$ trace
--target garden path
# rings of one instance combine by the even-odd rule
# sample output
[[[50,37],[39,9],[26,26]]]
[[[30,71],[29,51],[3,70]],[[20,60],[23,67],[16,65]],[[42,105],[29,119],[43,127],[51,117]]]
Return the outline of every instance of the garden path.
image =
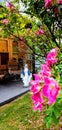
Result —
[[[23,83],[20,81],[14,81],[4,84],[0,84],[0,106],[4,105],[4,104],[8,103],[13,100],[22,95],[30,90],[30,86],[25,88],[23,87]]]

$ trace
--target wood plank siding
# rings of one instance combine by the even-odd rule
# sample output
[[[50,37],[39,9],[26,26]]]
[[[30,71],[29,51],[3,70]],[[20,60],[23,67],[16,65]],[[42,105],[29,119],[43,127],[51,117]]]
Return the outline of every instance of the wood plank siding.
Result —
[[[16,42],[14,43],[12,39],[8,38],[10,39],[4,39],[0,38],[0,74],[7,72],[9,69],[13,71],[16,70],[20,70],[20,72],[22,68],[25,63],[27,63],[30,70],[32,71],[32,59],[30,58],[30,54],[28,53],[29,51],[29,47],[28,49],[26,45],[25,47],[25,43],[21,41],[20,40],[17,44]]]

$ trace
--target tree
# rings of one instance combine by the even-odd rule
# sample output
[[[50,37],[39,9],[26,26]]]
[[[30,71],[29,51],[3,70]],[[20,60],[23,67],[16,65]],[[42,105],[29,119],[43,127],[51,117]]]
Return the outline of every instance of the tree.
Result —
[[[44,23],[48,28],[50,32],[52,37],[52,41],[55,42],[56,46],[61,47],[60,41],[62,32],[61,30],[62,24],[61,20],[62,22],[62,2],[60,1],[57,2],[54,0],[49,3],[48,2],[47,0],[43,1],[45,0],[40,1],[42,0],[38,0],[34,1],[36,0],[31,1],[33,0],[28,0],[29,4],[27,11],[24,12],[26,12],[32,16],[33,18],[34,15],[39,18],[41,19],[43,25]],[[27,1],[25,0],[21,0],[26,4],[27,4]],[[59,39],[59,43],[56,39],[56,38]],[[50,5],[47,5],[48,4]]]
[[[61,3],[56,3],[53,1],[53,6],[47,5],[48,6],[50,7],[48,8],[45,3],[44,0],[40,1],[42,0],[31,0],[25,1],[27,0],[23,0],[21,1],[25,4],[26,10],[20,11],[21,6],[20,5],[20,1],[14,0],[10,3],[9,1],[6,5],[6,0],[4,6],[1,3],[0,8],[0,27],[3,31],[2,32],[2,36],[7,37],[12,36],[18,40],[21,40],[21,37],[23,33],[23,38],[24,36],[27,42],[25,44],[29,46],[29,48],[35,50],[36,55],[38,55],[35,57],[41,56],[39,57],[44,56],[47,54],[47,51],[56,46],[60,48],[61,52],[62,51],[61,36],[62,32],[61,28],[62,24],[61,22],[62,16],[61,14],[62,12],[61,8],[62,9]],[[45,34],[46,35],[36,35],[36,38],[33,34],[37,32],[37,30],[41,30],[40,29],[44,30]],[[31,17],[27,16],[23,16],[21,13],[23,12],[24,13],[30,14]],[[29,31],[29,27],[30,29],[32,31]],[[34,49],[33,48],[33,43],[34,45]],[[27,34],[29,33],[30,35]],[[45,4],[45,6],[43,5]],[[27,6],[28,4],[28,8]],[[47,38],[48,36],[48,40]],[[41,51],[42,50],[44,51]]]
[[[23,16],[20,11],[19,2],[18,4],[14,4],[18,2],[18,1],[15,2],[14,0],[12,3],[7,2],[9,3],[6,4],[5,2],[4,6],[2,3],[0,6],[0,29],[2,30],[1,32],[1,36],[5,37],[3,38],[8,37],[12,37],[13,39],[13,41],[17,41],[17,42],[21,40],[24,41],[26,46],[29,46],[30,50],[31,55],[32,53],[33,58],[33,69],[34,67],[33,74],[35,71],[35,62],[34,60],[39,59],[39,61],[42,61],[42,59],[38,57],[45,57],[45,56],[47,52],[46,50],[48,49],[49,50],[52,46],[50,44],[51,40],[52,42],[51,36],[48,29],[47,28],[45,25],[42,27],[41,26],[41,20],[38,19],[38,22],[36,22],[37,18],[32,18],[28,16]],[[48,35],[49,35],[50,35],[50,39],[49,37],[47,41],[47,36]],[[46,33],[44,32],[46,32],[46,29],[48,33],[47,34],[46,36]],[[48,47],[47,45],[48,43]]]
[[[58,3],[53,0],[53,5],[51,2],[46,4],[44,0],[41,1],[41,0],[23,0],[21,1],[24,3],[26,10],[21,11],[20,9],[21,7],[20,1],[16,0],[12,0],[14,1],[9,2],[3,6],[1,4],[0,14],[1,12],[1,22],[3,18],[4,19],[10,19],[5,26],[5,24],[4,24],[0,27],[5,31],[1,34],[5,36],[6,35],[7,37],[11,35],[14,37],[16,37],[17,41],[19,39],[20,41],[20,36],[22,36],[22,33],[27,42],[24,44],[27,44],[31,50],[31,54],[34,49],[35,51],[35,57],[39,60],[40,58],[38,57],[45,57],[48,51],[54,47],[56,47],[56,46],[61,49],[60,50],[62,53],[62,46],[61,41],[62,43],[61,37],[62,31],[61,29],[62,25],[61,21],[62,17],[61,12],[62,14],[62,7],[60,2]],[[37,30],[41,30],[40,29],[44,30],[45,34],[46,35],[36,35],[36,38],[33,34],[37,32]],[[24,16],[21,14],[22,12],[30,15],[27,16]],[[7,12],[8,10],[8,14]],[[29,36],[28,34],[29,32]],[[48,36],[48,40],[47,38]],[[32,31],[29,31],[30,30]]]

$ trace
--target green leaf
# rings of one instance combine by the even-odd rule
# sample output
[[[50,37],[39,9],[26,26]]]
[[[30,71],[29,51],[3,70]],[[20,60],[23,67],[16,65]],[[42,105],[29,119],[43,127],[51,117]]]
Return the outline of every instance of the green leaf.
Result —
[[[53,121],[56,125],[59,121],[59,118],[55,118],[57,117],[53,114]]]
[[[45,123],[46,122],[49,120],[49,116],[45,116],[44,119]]]
[[[53,120],[52,119],[51,117],[50,117],[46,125],[47,128],[50,128],[51,125]]]
[[[58,108],[56,108],[54,112],[54,113],[57,120],[59,116],[60,118],[60,109]]]
[[[54,110],[53,105],[49,106],[50,107],[46,110],[46,114],[52,114],[52,113]]]
[[[44,118],[45,124],[46,122],[46,127],[49,128],[50,128],[51,125],[53,120],[51,116],[47,116]]]
[[[58,98],[62,98],[62,90],[61,90],[57,97]]]

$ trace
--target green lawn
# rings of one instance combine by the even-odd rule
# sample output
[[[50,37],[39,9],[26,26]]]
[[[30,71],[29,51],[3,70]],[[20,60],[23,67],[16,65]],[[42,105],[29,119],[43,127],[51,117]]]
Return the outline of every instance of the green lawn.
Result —
[[[37,111],[38,112],[34,112],[32,109],[32,105],[30,95],[30,93],[29,93],[25,94],[25,95],[10,103],[1,107],[0,108],[0,130],[47,130],[44,123],[43,122],[43,112],[41,112],[41,113]],[[60,130],[59,125],[57,125],[54,130]],[[52,128],[51,130],[53,130]]]

